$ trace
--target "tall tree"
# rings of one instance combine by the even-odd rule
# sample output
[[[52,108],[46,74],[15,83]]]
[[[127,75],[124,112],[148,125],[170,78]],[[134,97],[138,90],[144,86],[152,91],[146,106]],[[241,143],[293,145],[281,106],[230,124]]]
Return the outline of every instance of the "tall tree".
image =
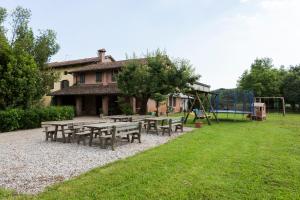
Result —
[[[49,61],[50,57],[56,53],[59,47],[56,41],[56,35],[52,30],[40,31],[39,35],[35,36],[29,24],[31,14],[30,10],[18,7],[9,15],[11,18],[11,29],[8,28],[12,35],[10,40],[6,35],[6,30],[3,26],[3,22],[5,21],[7,14],[6,10],[4,8],[0,8],[0,84],[0,110],[9,107],[21,107],[26,108],[40,101],[43,95],[47,94],[50,90],[52,84],[57,79],[57,75],[52,71],[46,68],[45,67],[45,63]]]
[[[287,74],[284,79],[282,87],[284,96],[286,99],[286,101],[292,105],[292,109],[295,110],[295,106],[296,104],[300,105],[300,65],[296,65],[298,66],[292,66],[289,70]]]
[[[250,71],[246,70],[239,79],[238,82],[238,87],[246,90],[250,90],[254,91],[255,95],[258,96],[281,96],[281,87],[283,79],[283,74],[281,74],[285,71],[281,69],[280,70],[276,69],[272,63],[272,59],[268,58],[264,58],[260,59],[256,59],[252,65]]]
[[[147,103],[150,98],[155,99],[157,104],[164,99],[163,96],[173,93],[179,92],[190,84],[194,83],[200,76],[195,75],[192,67],[187,61],[183,60],[172,61],[165,52],[158,51],[148,54],[145,60],[139,60],[134,57],[126,66],[124,66],[118,76],[118,86],[122,92],[126,95],[136,97],[141,103],[141,108],[140,113],[145,114],[147,111]]]

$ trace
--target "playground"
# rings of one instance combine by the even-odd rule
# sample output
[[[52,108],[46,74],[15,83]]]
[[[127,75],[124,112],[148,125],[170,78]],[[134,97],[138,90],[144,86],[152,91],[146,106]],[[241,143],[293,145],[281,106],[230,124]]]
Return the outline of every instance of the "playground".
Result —
[[[212,125],[211,120],[212,119],[217,123],[219,123],[220,119],[224,119],[224,115],[228,119],[233,117],[235,120],[237,115],[242,117],[239,119],[246,119],[261,121],[267,119],[267,113],[275,113],[282,114],[283,117],[286,114],[284,97],[255,97],[253,92],[245,90],[237,89],[220,89],[216,91],[207,91],[200,89],[196,84],[191,87],[192,89],[187,92],[189,103],[188,110],[184,114],[184,121],[186,124],[191,112],[193,117],[194,115],[193,121],[198,128],[200,126],[196,123],[200,123],[199,119],[206,119],[208,125]]]

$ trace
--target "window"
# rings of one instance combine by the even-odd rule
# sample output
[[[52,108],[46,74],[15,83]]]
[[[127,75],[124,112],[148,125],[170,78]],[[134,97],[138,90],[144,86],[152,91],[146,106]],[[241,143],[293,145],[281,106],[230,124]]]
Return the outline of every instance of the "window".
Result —
[[[102,73],[100,72],[96,72],[96,82],[102,82]]]
[[[69,87],[69,81],[67,80],[62,80],[61,83],[61,89],[63,89]]]
[[[172,107],[176,107],[176,97],[170,96],[169,97],[169,104],[168,105]]]
[[[172,106],[172,96],[169,96],[169,101],[168,105],[171,106]]]
[[[117,78],[118,72],[117,70],[113,70],[112,73],[112,74],[111,78],[112,82],[116,82]]]
[[[173,97],[173,107],[176,107],[176,97]]]
[[[85,83],[85,73],[84,75],[83,73],[79,75],[79,83],[82,83],[80,84]]]

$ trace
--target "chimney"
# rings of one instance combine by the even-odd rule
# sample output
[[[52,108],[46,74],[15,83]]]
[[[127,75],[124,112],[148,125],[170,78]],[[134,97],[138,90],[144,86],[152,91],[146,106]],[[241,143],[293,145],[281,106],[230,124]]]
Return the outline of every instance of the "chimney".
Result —
[[[98,52],[99,60],[100,62],[104,62],[105,60],[105,54],[106,50],[103,48],[101,49],[99,49]]]

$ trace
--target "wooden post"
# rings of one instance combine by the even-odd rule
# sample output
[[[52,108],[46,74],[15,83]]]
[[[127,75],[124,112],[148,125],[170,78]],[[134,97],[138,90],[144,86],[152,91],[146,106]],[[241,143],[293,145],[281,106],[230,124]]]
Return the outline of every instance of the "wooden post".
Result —
[[[196,100],[196,97],[194,97],[194,100],[190,108],[189,109],[184,121],[184,123],[186,123],[189,115],[190,113],[191,112]]]
[[[284,117],[286,113],[285,106],[285,102],[284,97],[281,97],[282,101],[283,115]]]
[[[115,148],[115,144],[116,132],[116,126],[113,126],[112,129],[111,146],[111,147],[114,152]]]
[[[196,97],[197,97],[201,107],[206,118],[209,125],[211,125],[211,123],[206,113],[205,108],[199,96],[198,95],[197,91],[196,93]]]
[[[218,124],[219,122],[219,121],[213,107],[210,100],[209,99],[207,94],[206,92],[205,96],[210,106],[210,110],[211,109],[214,116],[217,122]]]

